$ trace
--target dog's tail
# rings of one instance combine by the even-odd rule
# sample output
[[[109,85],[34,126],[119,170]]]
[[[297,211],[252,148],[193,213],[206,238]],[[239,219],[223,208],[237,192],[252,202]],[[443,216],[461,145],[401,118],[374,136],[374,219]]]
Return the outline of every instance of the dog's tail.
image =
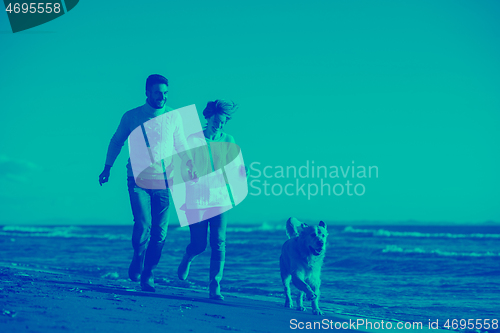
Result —
[[[298,237],[299,235],[298,229],[297,231],[298,226],[306,227],[308,226],[304,223],[301,223],[300,221],[293,217],[291,217],[287,220],[286,225],[286,232],[288,237],[291,238]]]

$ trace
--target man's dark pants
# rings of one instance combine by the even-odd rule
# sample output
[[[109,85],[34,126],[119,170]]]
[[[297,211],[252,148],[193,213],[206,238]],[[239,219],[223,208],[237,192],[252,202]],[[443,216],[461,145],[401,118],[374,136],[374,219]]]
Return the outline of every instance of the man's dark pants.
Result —
[[[170,196],[169,189],[146,189],[138,186],[133,177],[128,177],[128,188],[134,221],[132,240],[132,244],[134,251],[134,255],[144,261],[144,270],[153,270],[158,265],[167,234],[167,228],[169,220],[169,200]]]

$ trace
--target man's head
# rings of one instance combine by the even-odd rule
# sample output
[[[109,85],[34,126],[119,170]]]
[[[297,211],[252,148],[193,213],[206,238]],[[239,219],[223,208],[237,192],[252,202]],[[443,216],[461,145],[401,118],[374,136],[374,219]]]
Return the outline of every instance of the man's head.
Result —
[[[162,76],[157,74],[153,74],[148,77],[146,83],[146,91],[147,101],[150,106],[156,109],[160,109],[164,107],[167,99],[168,89],[168,79]]]

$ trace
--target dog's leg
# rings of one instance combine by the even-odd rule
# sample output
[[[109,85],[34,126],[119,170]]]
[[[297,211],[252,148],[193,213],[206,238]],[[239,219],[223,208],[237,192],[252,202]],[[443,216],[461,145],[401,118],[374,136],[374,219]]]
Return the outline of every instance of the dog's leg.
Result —
[[[324,312],[319,309],[320,287],[319,284],[311,284],[312,288],[317,297],[315,298],[311,301],[312,311],[314,315],[324,315]]]
[[[291,308],[293,307],[293,303],[291,295],[291,287],[290,289],[291,276],[289,275],[283,280],[285,295],[285,307],[287,308]]]
[[[300,291],[297,297],[297,305],[296,309],[299,311],[306,311],[305,307],[303,305],[303,300],[304,292]]]
[[[287,273],[287,269],[284,266],[284,264],[281,257],[280,258],[280,266],[282,281],[284,286],[285,296],[285,307],[288,308],[292,308],[293,306],[293,300],[292,302],[290,283],[292,279],[291,275]]]
[[[292,272],[292,281],[293,283],[298,289],[306,294],[308,300],[314,300],[317,296],[308,284],[304,281],[303,277],[299,276],[295,271],[293,274]]]

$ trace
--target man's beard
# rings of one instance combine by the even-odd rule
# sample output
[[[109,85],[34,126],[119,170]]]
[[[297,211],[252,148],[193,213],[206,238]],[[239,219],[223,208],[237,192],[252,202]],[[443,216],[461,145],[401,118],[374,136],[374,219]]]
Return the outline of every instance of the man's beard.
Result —
[[[156,108],[159,109],[163,108],[166,102],[166,100],[164,99],[160,100],[154,100],[152,104],[154,105],[152,106]]]

